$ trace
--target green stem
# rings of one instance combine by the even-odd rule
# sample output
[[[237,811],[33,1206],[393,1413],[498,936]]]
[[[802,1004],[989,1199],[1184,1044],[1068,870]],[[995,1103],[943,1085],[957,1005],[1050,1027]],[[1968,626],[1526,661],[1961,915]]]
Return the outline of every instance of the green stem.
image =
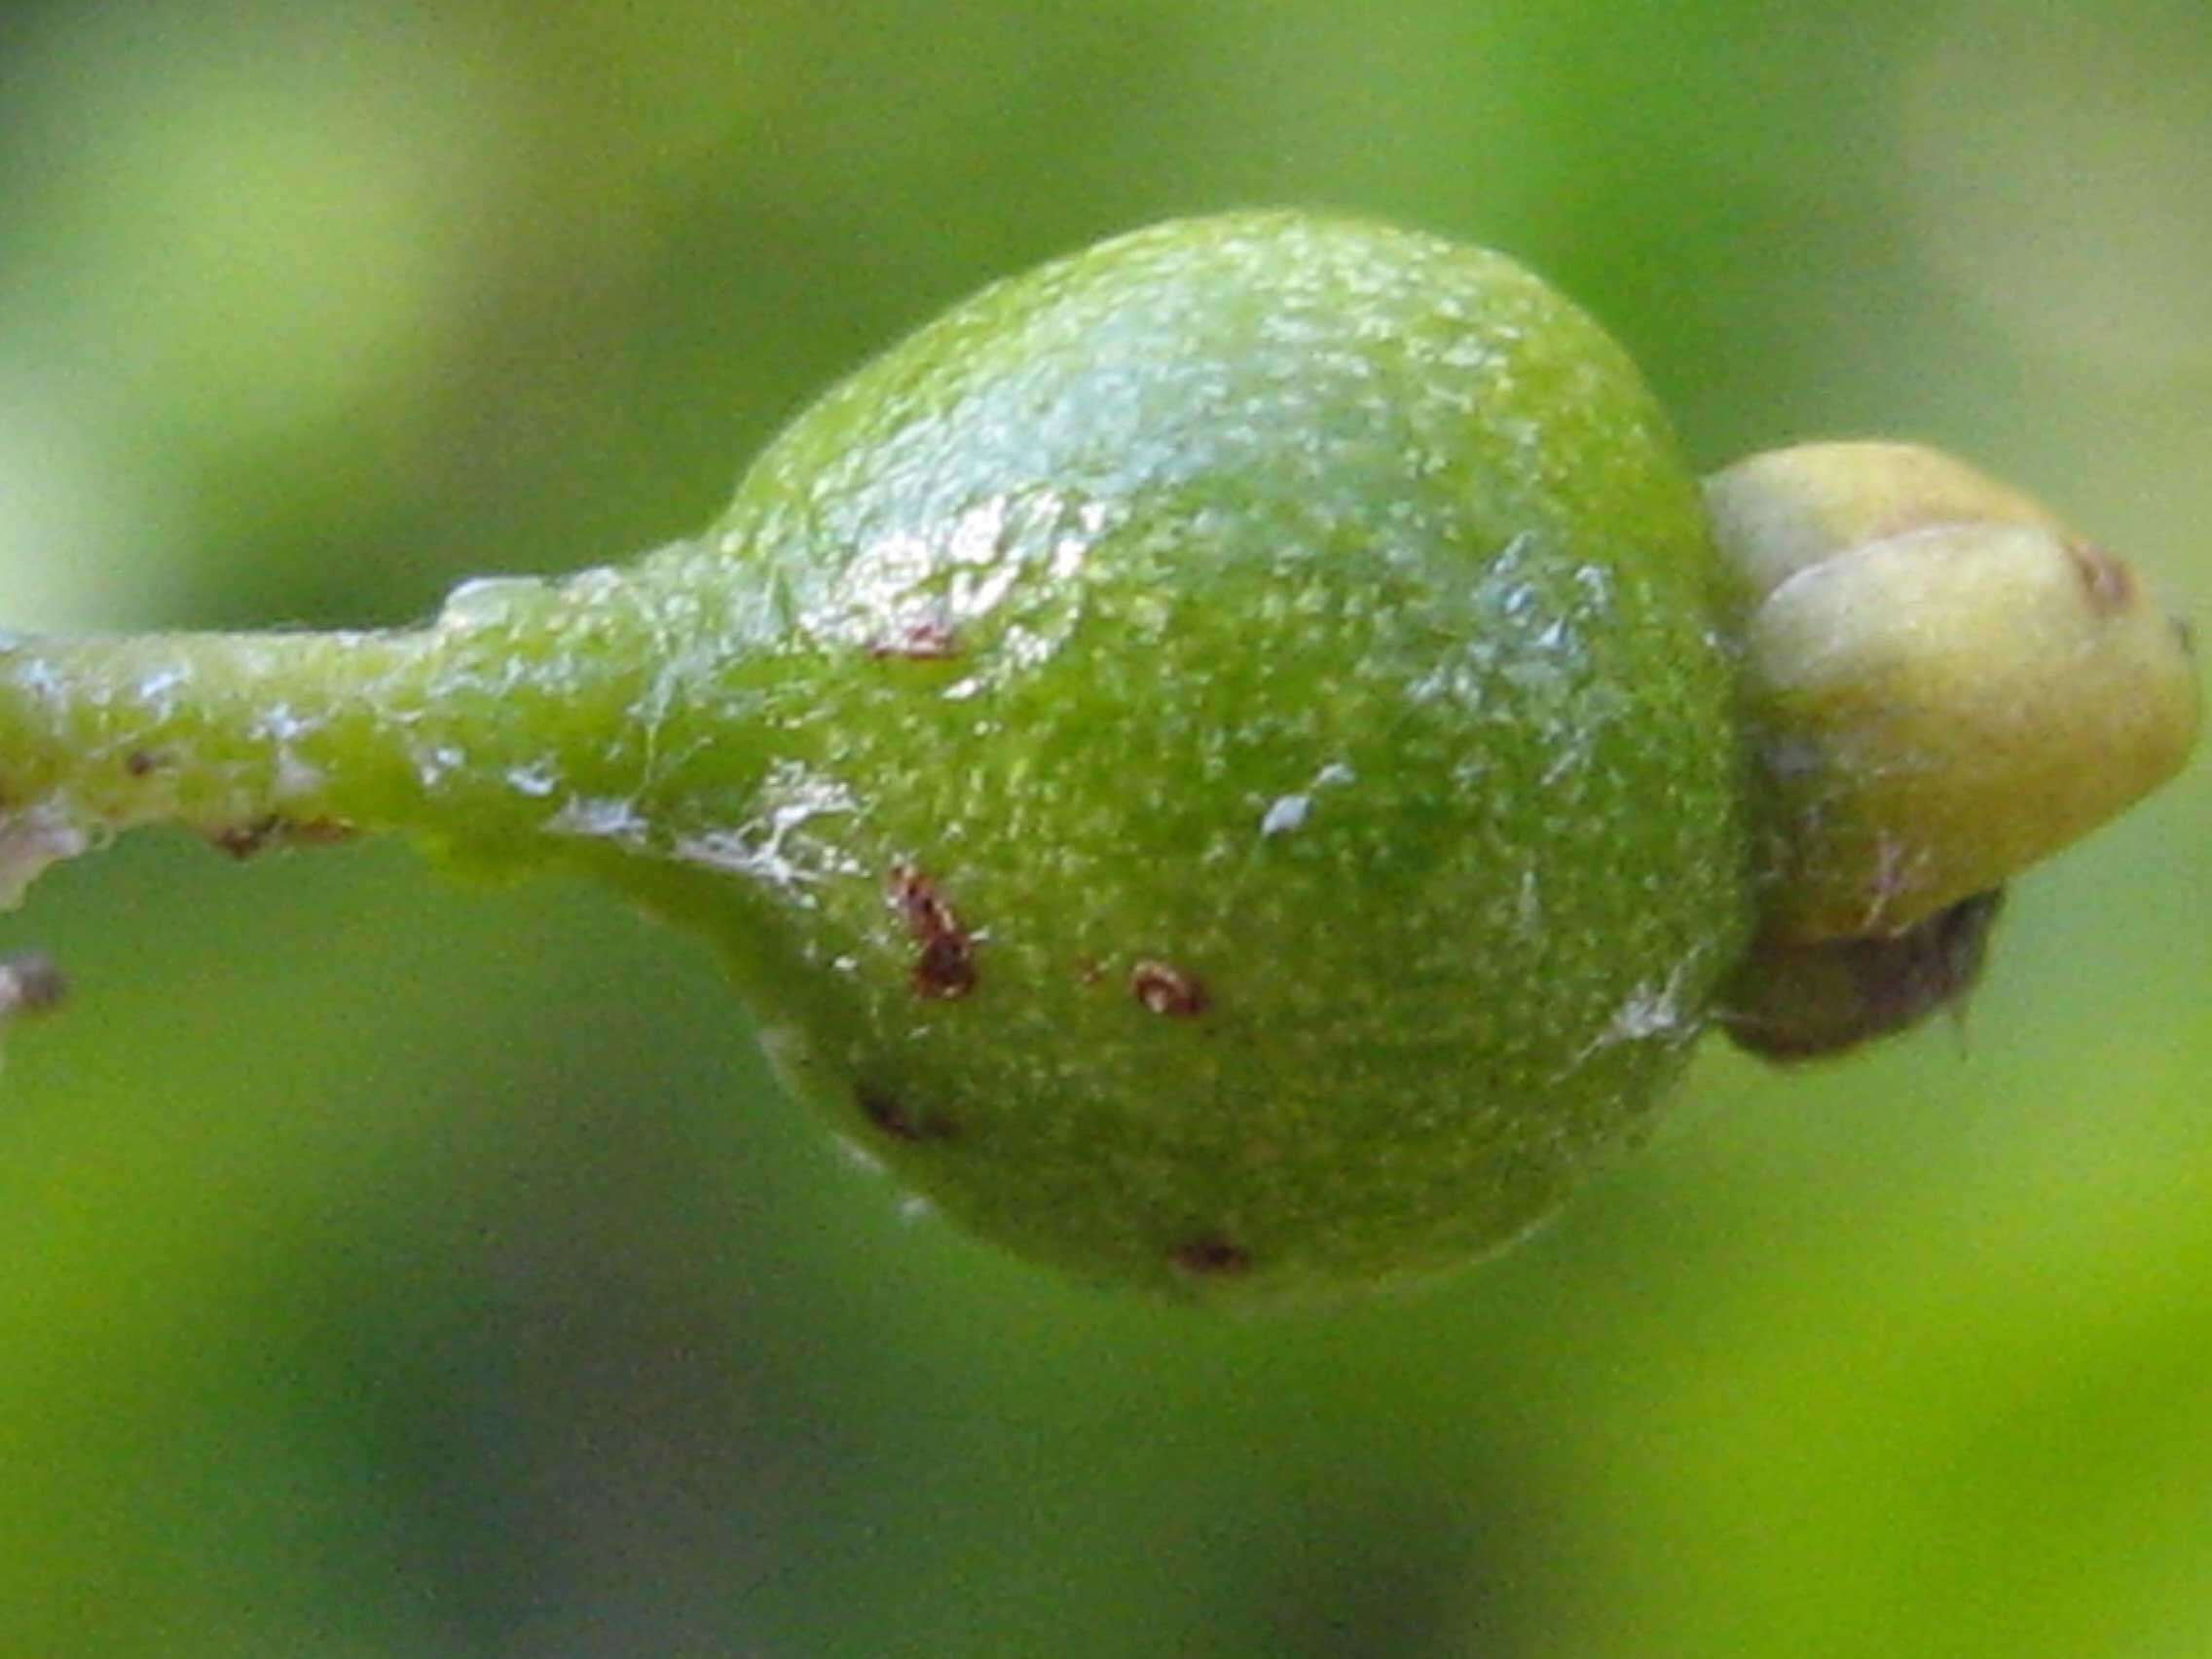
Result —
[[[14,642],[0,647],[0,901],[12,901],[41,867],[117,830],[154,822],[179,822],[240,853],[286,833],[315,838],[351,830],[405,830],[473,861],[497,865],[552,833],[619,840],[654,760],[650,751],[672,690],[665,675],[667,621],[646,588],[592,571],[556,587],[528,580],[473,584],[458,593],[434,625],[415,631],[274,634],[186,634]]]
[[[394,820],[423,793],[405,733],[421,699],[403,692],[420,663],[423,636],[403,634],[174,634],[140,637],[29,641],[0,651],[0,752],[11,811],[54,810],[89,829],[118,830],[148,822],[178,821],[213,832],[268,814],[296,819]]]

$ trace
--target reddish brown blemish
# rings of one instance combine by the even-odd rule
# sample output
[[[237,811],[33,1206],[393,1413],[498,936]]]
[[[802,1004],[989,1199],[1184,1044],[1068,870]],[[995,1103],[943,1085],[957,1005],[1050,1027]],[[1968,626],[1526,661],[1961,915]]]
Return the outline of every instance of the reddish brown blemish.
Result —
[[[1251,1265],[1250,1253],[1242,1247],[1217,1235],[1203,1235],[1177,1245],[1169,1254],[1174,1267],[1193,1276],[1233,1276],[1249,1272]]]
[[[1209,1004],[1203,983],[1193,976],[1166,963],[1155,960],[1144,960],[1135,964],[1130,973],[1130,988],[1137,1001],[1152,1013],[1167,1016],[1188,1017],[1203,1013]]]
[[[914,1112],[900,1098],[884,1090],[864,1087],[857,1091],[856,1100],[862,1112],[875,1127],[892,1138],[910,1143],[950,1140],[957,1137],[957,1129],[950,1121],[939,1116]]]
[[[213,847],[233,858],[241,861],[254,856],[266,848],[276,835],[279,821],[271,816],[240,825],[235,825],[207,832],[207,839]]]
[[[2094,609],[2100,614],[2115,614],[2128,608],[2135,600],[2136,586],[2132,571],[2125,562],[2094,544],[2077,540],[2068,540],[2064,545]]]
[[[890,639],[876,641],[869,645],[869,654],[872,658],[922,661],[944,660],[958,653],[957,638],[948,624],[934,619],[909,623]]]
[[[210,845],[239,861],[252,857],[272,846],[313,846],[334,845],[350,839],[356,832],[353,826],[332,819],[289,820],[276,815],[267,815],[255,820],[205,832]]]
[[[913,985],[918,994],[935,999],[951,1000],[967,996],[975,987],[977,979],[971,940],[964,935],[948,934],[934,937],[924,942],[911,976]]]
[[[976,987],[977,976],[973,939],[928,878],[910,866],[899,866],[891,873],[891,902],[920,948],[909,981],[917,995],[947,1001],[966,996]]]
[[[1983,974],[1991,934],[2003,903],[2002,888],[1964,899],[1900,935],[1821,940],[1813,944],[1756,949],[1739,977],[1819,976],[1807,981],[1822,988],[1818,1002],[1799,994],[1786,998],[1774,1011],[1722,1008],[1718,1014],[1723,1027],[1738,1047],[1775,1062],[1786,1063],[1827,1057],[1910,1028],[1940,1009],[1959,1018]]]

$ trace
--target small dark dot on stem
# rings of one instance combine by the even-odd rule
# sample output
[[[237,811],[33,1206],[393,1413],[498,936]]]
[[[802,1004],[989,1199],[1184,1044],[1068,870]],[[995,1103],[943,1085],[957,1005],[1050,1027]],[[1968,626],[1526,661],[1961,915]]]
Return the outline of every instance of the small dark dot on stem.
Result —
[[[1178,1269],[1194,1276],[1230,1276],[1249,1272],[1252,1258],[1246,1249],[1216,1235],[1204,1235],[1177,1245],[1170,1253],[1170,1259]]]
[[[210,845],[234,859],[241,861],[253,857],[266,848],[276,834],[277,821],[273,818],[265,818],[245,824],[230,826],[210,832],[207,837]]]
[[[333,819],[291,820],[274,814],[247,822],[206,831],[205,837],[211,846],[237,860],[249,859],[273,845],[293,846],[332,846],[353,838],[356,832],[351,825]]]

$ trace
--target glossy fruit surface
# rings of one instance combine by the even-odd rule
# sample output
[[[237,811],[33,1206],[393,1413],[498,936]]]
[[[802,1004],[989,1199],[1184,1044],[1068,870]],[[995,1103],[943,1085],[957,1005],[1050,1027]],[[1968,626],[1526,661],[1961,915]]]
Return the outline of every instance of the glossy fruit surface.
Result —
[[[464,867],[584,871],[717,942],[786,1078],[864,1148],[979,1234],[1090,1277],[1235,1301],[1359,1289],[1462,1263],[1515,1237],[1650,1119],[1746,945],[1751,899],[1732,645],[1720,637],[1720,577],[1697,485],[1626,356],[1575,308],[1504,258],[1376,225],[1275,212],[1174,223],[1113,241],[979,294],[829,393],[764,453],[715,530],[623,567],[467,585],[418,631],[16,642],[0,654],[0,886],[136,822],[181,820],[228,850],[395,829]]]
[[[193,635],[0,642],[0,895],[131,824],[181,821],[229,853],[390,829],[467,869],[584,871],[717,942],[785,1077],[862,1148],[981,1235],[1088,1276],[1235,1303],[1363,1289],[1456,1265],[1511,1240],[1643,1125],[1709,1023],[1773,1059],[1824,1057],[1956,1008],[1981,974],[2004,883],[2179,769],[2199,722],[2190,638],[2121,562],[1962,461],[1907,444],[1807,444],[1746,460],[1698,486],[1626,356],[1580,312],[1509,260],[1410,232],[1299,213],[1248,213],[1155,226],[983,291],[830,392],[769,447],[711,532],[618,568],[464,584],[427,628],[379,633]]]
[[[644,823],[688,807],[730,702],[770,734],[729,864],[747,863],[744,926],[718,927],[790,1078],[951,1215],[1022,1250],[1096,1276],[1261,1297],[1372,1282],[1458,1263],[1515,1236],[1651,1115],[1748,928],[1729,662],[1713,633],[1714,558],[1695,483],[1632,365],[1585,315],[1506,259],[1401,231],[1287,213],[1170,223],[986,290],[827,395],[762,456],[717,533],[645,563],[635,579],[702,635],[665,699],[667,781],[633,803]],[[676,861],[620,861],[625,879],[677,918],[716,915],[729,879]],[[716,677],[715,626],[774,644],[775,674]]]

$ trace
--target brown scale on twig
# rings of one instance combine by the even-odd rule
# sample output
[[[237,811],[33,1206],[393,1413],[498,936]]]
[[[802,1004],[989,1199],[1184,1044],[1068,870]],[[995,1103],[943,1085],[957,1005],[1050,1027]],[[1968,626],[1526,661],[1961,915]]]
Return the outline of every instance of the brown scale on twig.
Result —
[[[246,860],[273,846],[325,846],[343,843],[357,834],[353,826],[335,819],[289,820],[274,813],[243,823],[204,831],[208,844],[236,860]]]
[[[927,877],[911,866],[900,865],[891,871],[890,899],[920,949],[909,978],[915,994],[940,1001],[961,998],[974,991],[977,979],[973,938]]]

